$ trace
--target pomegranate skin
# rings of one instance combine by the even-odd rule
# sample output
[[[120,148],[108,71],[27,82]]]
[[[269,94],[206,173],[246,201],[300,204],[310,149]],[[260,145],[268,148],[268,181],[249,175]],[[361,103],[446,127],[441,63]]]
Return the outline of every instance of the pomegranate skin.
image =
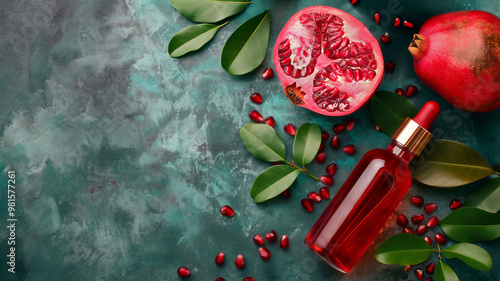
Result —
[[[500,107],[500,19],[491,13],[480,11],[458,11],[435,16],[427,20],[422,26],[419,33],[415,35],[409,48],[414,58],[414,68],[417,75],[424,83],[438,93],[453,106],[468,112],[488,112]]]

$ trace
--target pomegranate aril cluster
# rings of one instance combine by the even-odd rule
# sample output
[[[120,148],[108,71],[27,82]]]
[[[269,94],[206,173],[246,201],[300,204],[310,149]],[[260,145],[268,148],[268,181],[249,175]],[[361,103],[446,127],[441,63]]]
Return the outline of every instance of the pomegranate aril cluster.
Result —
[[[270,259],[271,257],[271,252],[268,248],[264,247],[265,241],[266,239],[267,240],[267,241],[272,242],[276,241],[278,236],[277,232],[274,230],[270,230],[264,237],[266,238],[264,240],[263,236],[259,234],[255,234],[253,237],[253,241],[259,246],[263,246],[258,249],[258,251],[261,258],[261,259],[265,261]],[[280,241],[280,248],[285,249],[289,248],[289,239],[287,235],[282,235]]]
[[[320,202],[320,201],[329,199],[330,195],[329,187],[325,186],[320,188],[318,192],[313,191],[309,192],[307,198],[302,199],[301,202],[302,207],[308,212],[312,212],[314,209],[313,203],[316,202]],[[333,181],[333,177],[329,175],[329,177],[332,177],[332,181]]]
[[[408,85],[407,85],[405,89],[401,88],[399,88],[395,89],[395,93],[397,93],[397,94],[408,98],[414,96],[417,92],[418,90],[416,86],[410,84]]]

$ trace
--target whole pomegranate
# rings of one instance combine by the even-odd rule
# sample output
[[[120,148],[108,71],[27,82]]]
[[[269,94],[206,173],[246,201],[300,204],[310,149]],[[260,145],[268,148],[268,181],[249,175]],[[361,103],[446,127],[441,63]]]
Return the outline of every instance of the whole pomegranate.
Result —
[[[281,31],[275,44],[273,54],[275,68],[287,97],[292,103],[306,108],[321,114],[331,116],[340,116],[352,113],[362,107],[372,96],[382,79],[384,71],[384,64],[379,44],[362,23],[352,16],[340,10],[325,6],[313,6],[304,9],[292,16]]]
[[[418,34],[415,34],[411,43],[409,49],[414,58],[414,67],[417,75],[423,82],[438,93],[451,104],[460,109],[471,112],[488,112],[500,107],[500,19],[492,14],[482,11],[462,11],[448,13],[432,17],[424,23]]]

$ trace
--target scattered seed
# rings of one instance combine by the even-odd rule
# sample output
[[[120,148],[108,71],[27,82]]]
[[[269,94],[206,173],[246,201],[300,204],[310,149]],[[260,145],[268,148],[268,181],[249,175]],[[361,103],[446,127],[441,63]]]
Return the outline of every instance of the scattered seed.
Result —
[[[343,150],[343,152],[350,155],[354,154],[356,150],[355,151],[355,146],[351,144],[349,145],[344,146],[342,150]]]
[[[412,265],[408,265],[404,266],[404,271],[407,272],[411,269]]]
[[[224,278],[220,277],[216,279],[214,280],[216,281],[226,281]]]
[[[225,257],[224,253],[223,252],[219,252],[221,253],[218,253],[215,259],[215,263],[220,266],[221,265],[224,263]]]
[[[340,141],[338,135],[334,135],[332,138],[331,143],[330,141],[330,146],[335,149],[338,149],[340,145]]]
[[[335,174],[337,170],[337,164],[335,163],[333,163],[329,165],[326,168],[326,172],[327,174],[332,176],[335,175]]]
[[[377,11],[377,13],[375,13],[373,17],[375,22],[378,24],[380,23],[380,15]]]
[[[422,197],[420,196],[413,196],[410,198],[410,202],[415,205],[415,206],[420,207],[423,205],[424,201]]]
[[[434,237],[434,241],[439,244],[443,244],[447,242],[447,239],[443,236],[444,235],[440,233],[436,233]]]
[[[238,254],[236,259],[235,262],[235,266],[240,269],[243,269],[245,266],[244,256],[242,254]]]
[[[435,263],[432,262],[430,263],[425,267],[425,271],[429,274],[434,274],[435,268]]]
[[[329,186],[333,185],[334,181],[333,176],[329,175],[324,175],[320,177],[320,181],[326,185]]]
[[[177,273],[179,277],[183,278],[189,276],[191,272],[190,271],[187,267],[183,266],[182,266],[178,268]]]
[[[462,207],[462,202],[458,199],[454,199],[450,201],[449,205],[450,209],[455,210],[461,207]]]
[[[417,233],[415,234],[421,235],[423,234],[428,230],[428,226],[425,224],[420,224],[417,228],[415,232]]]
[[[429,245],[430,246],[432,247],[432,242],[433,244],[431,237],[429,236],[425,236],[424,239]]]
[[[414,273],[418,280],[423,280],[424,275],[423,274],[423,270],[420,268],[418,268],[414,270]]]
[[[411,220],[413,224],[420,224],[424,219],[424,215],[422,214],[416,214],[412,216]]]
[[[391,41],[391,40],[388,33],[384,33],[386,34],[380,36],[380,41],[385,44],[389,44]]]
[[[396,17],[394,21],[394,27],[398,27],[401,23],[401,19],[400,17]]]
[[[259,249],[259,254],[262,259],[262,260],[266,260],[270,259],[271,255],[271,253],[267,248],[263,247],[262,247],[260,248]]]
[[[253,102],[257,104],[261,104],[263,100],[262,95],[261,97],[260,93],[254,93],[250,96],[250,100]]]
[[[431,217],[427,222],[427,226],[430,228],[432,228],[439,224],[439,219],[435,216]]]
[[[399,226],[403,227],[407,226],[408,222],[408,218],[403,214],[399,214],[397,217],[397,221],[396,221]]]
[[[412,228],[408,227],[404,227],[402,231],[402,233],[409,233],[413,234],[414,232]]]
[[[265,242],[263,236],[259,234],[255,234],[253,237],[253,241],[258,245],[260,246],[264,245]]]
[[[329,135],[326,131],[322,131],[321,135],[322,141],[322,142],[326,141],[329,137]]]
[[[329,199],[330,195],[330,193],[329,188],[325,186],[325,187],[320,188],[319,193],[319,194],[321,197],[321,198],[326,200]]]
[[[437,208],[437,204],[433,203],[429,203],[424,206],[425,213],[429,214],[436,210]]]
[[[287,235],[283,235],[281,238],[280,243],[280,247],[283,249],[285,249],[289,248],[289,239]]]
[[[321,196],[316,192],[312,191],[310,193],[309,191],[308,197],[310,200],[316,202],[320,202],[322,200]]]
[[[323,152],[325,147],[325,144],[320,144],[320,146],[318,150],[318,153]]]
[[[254,281],[256,280],[252,277],[247,277],[242,280],[244,281]]]
[[[359,0],[350,0],[350,4],[354,5],[357,4]]]
[[[220,208],[220,211],[223,216],[230,217],[234,216],[235,212],[234,211],[230,206],[226,205],[225,205]]]
[[[324,152],[319,152],[315,157],[315,161],[319,164],[321,164],[325,162],[326,158],[326,153]]]
[[[249,115],[250,119],[256,122],[263,122],[264,120],[263,116],[258,112],[259,111],[254,110],[249,113]]]
[[[409,84],[405,89],[405,97],[410,97],[414,96],[417,92],[418,90],[416,86]]]
[[[342,123],[338,123],[340,124],[335,124],[332,128],[334,133],[337,134],[338,134],[344,131],[346,127],[346,125]]]
[[[287,189],[282,192],[282,196],[286,198],[290,198],[291,194],[290,190],[288,189]]]
[[[274,72],[272,68],[270,67],[264,70],[262,74],[262,78],[266,80],[272,78],[274,76]]]
[[[404,19],[403,24],[404,26],[409,28],[413,28],[414,26],[412,22],[405,20]]]
[[[395,93],[402,96],[406,96],[406,94],[404,90],[405,89],[399,88],[398,87],[395,91]]]
[[[297,135],[296,134],[297,128],[293,125],[289,123],[284,126],[284,131],[290,135],[293,136]]]
[[[272,230],[266,234],[265,237],[266,240],[272,242],[276,240],[277,236],[277,234],[275,230]]]
[[[312,201],[308,199],[302,199],[301,202],[302,207],[308,212],[312,212],[314,209],[313,204],[312,206]]]
[[[265,121],[266,124],[272,127],[274,127],[276,123],[274,118],[271,116],[267,117],[266,117],[264,121]]]

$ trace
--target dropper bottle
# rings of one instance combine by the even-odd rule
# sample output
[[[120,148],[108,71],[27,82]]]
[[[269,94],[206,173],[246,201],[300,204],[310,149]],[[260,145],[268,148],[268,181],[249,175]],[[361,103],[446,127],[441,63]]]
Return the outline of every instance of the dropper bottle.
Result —
[[[413,120],[407,117],[402,123],[392,137],[393,141],[387,149],[374,149],[366,153],[309,232],[305,239],[306,245],[318,256],[334,268],[345,273],[351,270],[367,249],[410,188],[412,180],[411,172],[408,166],[413,157],[419,155],[433,135],[428,131],[440,112],[440,107],[436,102],[430,101],[425,104]]]

